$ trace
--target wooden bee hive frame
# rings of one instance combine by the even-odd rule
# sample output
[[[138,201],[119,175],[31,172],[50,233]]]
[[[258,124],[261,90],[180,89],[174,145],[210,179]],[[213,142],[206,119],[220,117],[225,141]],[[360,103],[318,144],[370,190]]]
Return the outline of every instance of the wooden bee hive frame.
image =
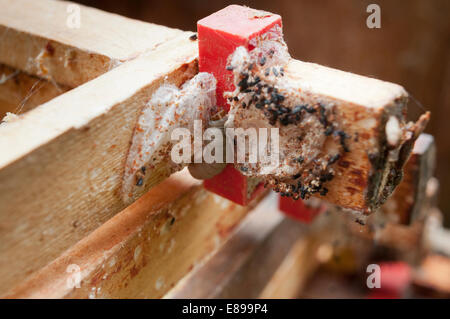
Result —
[[[0,83],[0,111],[14,111],[24,92],[40,83],[44,89],[23,105],[28,112],[17,119],[0,126],[0,294],[6,293],[26,278],[36,278],[43,267],[51,267],[83,247],[83,242],[102,237],[97,233],[108,228],[107,223],[117,222],[117,213],[126,214],[126,205],[121,201],[120,190],[125,160],[138,115],[155,90],[165,81],[180,85],[197,73],[197,43],[191,39],[191,33],[129,19],[80,5],[82,21],[79,29],[67,28],[66,23],[68,2],[12,0],[1,0],[0,27],[0,67],[10,77]],[[386,118],[385,107],[395,109],[392,101],[402,99],[405,94],[402,88],[396,85],[294,60],[286,70],[301,86],[305,80],[313,85],[312,93],[336,100],[347,110],[350,118],[353,109],[366,110],[362,117],[372,117],[384,128]],[[336,179],[330,193],[329,201],[365,209],[370,166],[368,155],[362,150],[356,150],[350,161],[343,163],[343,173],[354,171],[355,179]],[[64,292],[49,297],[88,296],[88,291]],[[235,220],[229,222],[230,230],[250,208],[239,208]],[[163,169],[144,190],[160,183],[166,176]],[[111,296],[139,296],[137,287],[133,292],[110,293]],[[221,214],[229,210],[228,206],[213,206]],[[379,133],[371,129],[366,132],[369,139]],[[356,85],[365,94],[355,95],[353,89]],[[198,256],[205,256],[212,248],[200,250]],[[158,188],[173,191],[167,182]],[[193,210],[199,212],[206,204],[199,203]],[[159,292],[153,291],[144,296],[160,296]],[[188,186],[178,196],[191,192]],[[30,292],[25,296],[41,296]],[[145,211],[152,216],[151,208]]]

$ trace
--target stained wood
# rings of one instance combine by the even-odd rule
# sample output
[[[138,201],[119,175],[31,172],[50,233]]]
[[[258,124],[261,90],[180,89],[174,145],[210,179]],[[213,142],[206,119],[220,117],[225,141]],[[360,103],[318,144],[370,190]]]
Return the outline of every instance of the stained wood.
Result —
[[[188,39],[191,34],[175,32],[173,40],[160,44],[172,36],[155,37],[155,28],[141,27],[146,30],[135,46],[134,40],[128,36],[138,26],[134,21],[82,8],[82,27],[84,34],[61,29],[57,34],[46,35],[44,30],[57,30],[65,20],[61,18],[67,4],[59,2],[30,2],[2,0],[2,7],[8,8],[0,14],[0,24],[3,28],[0,55],[0,62],[49,78],[59,83],[76,86],[108,70],[104,65],[113,58],[128,62],[30,111],[18,120],[0,127],[0,252],[0,287],[7,287],[41,268],[125,207],[119,194],[125,159],[138,115],[156,88],[166,81],[179,85],[196,73],[197,43]],[[345,116],[353,121],[356,114],[362,114],[349,132],[366,132],[368,137],[355,142],[354,150],[339,163],[341,175],[332,182],[327,199],[339,205],[367,211],[379,202],[392,185],[387,174],[392,168],[399,169],[409,150],[407,144],[399,162],[387,163],[384,156],[383,131],[387,115],[402,113],[405,92],[398,86],[299,61],[293,61],[286,72],[309,92],[339,103]],[[65,48],[71,46],[82,50],[75,70],[86,70],[79,73],[61,70],[59,44]],[[55,66],[40,63],[39,68],[25,69],[27,58],[40,55],[46,58],[54,52]],[[368,157],[369,150],[377,150],[382,158],[382,168],[376,171],[377,179],[370,175],[372,167]],[[16,45],[20,54],[9,62],[9,50]],[[375,119],[376,126],[368,129],[364,124],[370,119]],[[415,136],[422,128],[425,120],[415,128]],[[94,54],[84,59],[82,54],[87,50]],[[25,5],[25,13],[20,13],[20,4]],[[106,33],[102,26],[115,29]],[[155,184],[161,180],[156,172]],[[116,24],[112,24],[110,19],[118,19]],[[116,43],[116,39],[127,39],[120,43]],[[37,50],[32,44],[38,40]],[[101,35],[96,35],[97,30],[103,30]],[[41,18],[50,15],[56,19]],[[91,65],[97,71],[91,72]],[[42,64],[47,71],[43,73]]]
[[[415,126],[411,127],[412,136],[393,148],[399,153],[397,157],[388,156],[392,152],[387,145],[386,136],[386,123],[391,116],[395,116],[401,122],[405,122],[406,103],[408,95],[401,86],[387,82],[329,68],[315,64],[293,60],[287,67],[286,76],[290,81],[291,85],[299,89],[309,99],[323,103],[336,105],[336,116],[342,123],[342,130],[348,135],[347,144],[350,152],[344,154],[337,164],[337,173],[332,181],[326,184],[329,191],[326,196],[321,197],[332,204],[351,209],[368,213],[373,211],[382,204],[392,192],[400,180],[402,168],[409,155],[414,142],[421,132],[428,121],[429,114],[424,115]]]
[[[272,194],[264,199],[242,222],[237,230],[225,244],[204,264],[185,278],[164,296],[164,298],[257,298],[280,265],[298,238],[305,235],[307,231],[305,226],[283,217],[282,213],[278,211],[276,195]]]
[[[190,33],[186,33],[178,38],[161,46],[146,55],[129,62],[26,113],[19,120],[0,125],[0,219],[0,287],[4,289],[42,267],[125,207],[119,194],[126,157],[138,115],[155,90],[165,81],[179,85],[197,72],[196,60],[197,44],[189,39]]]
[[[162,82],[167,74],[169,81],[179,84],[196,73],[197,45],[185,34],[146,55],[129,62],[82,86],[70,91],[27,113],[20,120],[0,127],[0,148],[9,150],[0,157],[0,196],[1,210],[0,219],[2,244],[0,250],[5,256],[19,260],[24,268],[13,266],[18,273],[34,270],[49,261],[124,207],[119,194],[125,159],[138,114],[153,92]],[[397,89],[392,93],[390,84],[294,60],[289,71],[291,77],[296,76],[299,83],[315,90],[316,94],[334,94],[334,101],[339,101],[349,113],[355,107],[361,114],[365,109],[371,117],[371,110],[384,119],[386,104],[403,91]],[[379,131],[379,125],[370,129],[369,141],[362,139],[349,146],[354,149],[340,161],[340,174],[330,185],[330,193],[326,199],[337,204],[363,210],[368,208],[368,200],[365,195],[373,188],[381,190],[387,185],[386,179],[375,183],[369,181],[372,168],[367,154],[368,148],[381,147],[380,136],[374,133]],[[361,90],[372,84],[373,95],[360,94],[351,95],[349,83],[358,83]],[[320,81],[321,75],[330,82],[341,83],[342,87],[329,89]],[[79,219],[86,227],[73,232],[70,224]],[[360,183],[360,189],[350,195],[348,187]],[[363,117],[355,129],[368,130],[361,125],[368,119]],[[397,105],[387,106],[394,112],[400,111]],[[156,172],[155,183],[165,176],[163,171],[160,179]],[[26,249],[16,249],[19,247],[30,247]]]
[[[380,209],[376,216],[371,216],[372,220],[365,225],[361,225],[354,222],[354,219],[350,220],[348,225],[350,230],[356,235],[370,240],[374,240],[379,244],[385,245],[405,253],[417,253],[420,246],[423,235],[424,227],[424,222],[433,210],[436,202],[436,194],[438,189],[437,182],[433,177],[435,162],[435,148],[434,139],[431,135],[422,133],[416,141],[411,154],[404,168],[404,172],[402,180],[392,195]],[[368,227],[369,223],[377,225],[375,228]]]
[[[29,75],[21,71],[0,64],[0,120],[5,116],[6,112],[17,114],[22,114],[36,107],[69,90],[70,88],[66,86],[57,84],[47,80]]]
[[[239,222],[253,206],[242,207],[208,192],[202,188],[199,181],[192,178],[187,172],[183,171],[174,175],[147,193],[132,205],[109,220],[103,225],[71,248],[47,266],[2,296],[10,298],[157,298],[162,296],[206,257],[220,247]],[[73,285],[75,276],[71,269],[79,270],[80,288]]]
[[[427,184],[434,173],[436,158],[436,149],[433,136],[426,134],[421,134],[415,143],[410,157],[404,168],[402,181],[383,207],[382,205],[382,211],[400,224],[409,224],[416,220],[423,220],[426,214],[425,210],[430,206],[427,196]]]
[[[270,279],[260,294],[258,298],[269,299],[290,299],[297,298],[315,272],[320,263],[316,256],[320,241],[312,236],[306,236],[297,240],[288,253],[279,267]]]

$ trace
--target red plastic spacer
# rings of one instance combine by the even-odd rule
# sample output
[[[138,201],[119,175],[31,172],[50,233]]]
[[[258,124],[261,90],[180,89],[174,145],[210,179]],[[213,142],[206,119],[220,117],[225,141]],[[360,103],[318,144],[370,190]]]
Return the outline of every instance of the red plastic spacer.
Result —
[[[234,91],[233,76],[232,71],[226,69],[228,57],[240,46],[244,46],[249,50],[253,49],[249,42],[253,38],[266,32],[277,25],[282,26],[281,16],[257,10],[246,7],[235,5],[231,5],[202,19],[197,22],[199,53],[199,71],[211,73],[215,76],[217,83],[216,95],[218,106],[228,112],[230,107],[223,95],[225,91]],[[241,205],[247,205],[264,186],[260,184],[255,187],[249,187],[248,179],[237,170],[230,163],[223,172],[211,179],[204,182],[205,188],[234,202]]]
[[[306,223],[310,223],[320,214],[326,210],[326,205],[324,204],[319,207],[315,208],[310,207],[306,206],[304,202],[301,199],[295,200],[290,197],[284,197],[280,195],[279,198],[279,209],[286,215],[301,222]]]

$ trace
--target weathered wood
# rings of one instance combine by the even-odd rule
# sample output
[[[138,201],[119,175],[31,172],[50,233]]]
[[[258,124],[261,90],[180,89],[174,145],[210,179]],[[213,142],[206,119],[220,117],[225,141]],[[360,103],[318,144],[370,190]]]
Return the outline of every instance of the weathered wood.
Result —
[[[270,279],[258,297],[265,299],[271,299],[275,298],[282,299],[290,299],[298,297],[310,278],[315,272],[321,261],[316,256],[321,240],[313,236],[309,235],[297,240],[290,250],[278,269]]]
[[[335,256],[339,256],[348,237],[345,237],[342,213],[330,211],[325,214],[320,215],[313,223],[308,225],[307,231],[294,242],[292,244],[288,252],[277,269],[267,282],[264,288],[258,296],[260,298],[297,298],[303,293],[309,282],[312,279],[319,268],[333,263]],[[338,257],[340,263],[335,268],[341,271],[347,271],[353,265]]]
[[[0,286],[4,289],[43,266],[58,256],[63,251],[82,238],[125,207],[119,194],[126,157],[138,115],[155,90],[165,81],[179,85],[196,73],[197,44],[189,39],[190,33],[183,33],[180,37],[164,44],[145,55],[127,63],[28,112],[15,121],[0,125]]]
[[[376,228],[369,238],[375,238],[378,243],[394,248],[406,253],[416,254],[418,253],[422,243],[424,228],[424,222],[429,214],[433,211],[437,189],[432,190],[428,187],[434,172],[436,152],[433,136],[426,134],[421,134],[416,141],[411,155],[404,168],[404,175],[402,181],[387,202],[381,207],[380,212],[384,214],[385,220],[381,226]],[[355,232],[361,232],[356,225]]]
[[[336,112],[335,117],[342,124],[342,130],[351,138],[345,139],[349,150],[337,163],[337,173],[332,181],[326,184],[329,191],[326,196],[320,197],[333,204],[350,209],[366,212],[372,211],[384,202],[391,193],[400,180],[402,168],[409,155],[414,142],[428,121],[429,114],[424,115],[417,124],[409,129],[413,133],[393,146],[388,146],[389,130],[387,123],[391,117],[396,118],[404,135],[406,130],[404,126],[405,120],[407,94],[401,86],[394,84],[337,70],[314,64],[293,60],[286,69],[285,76],[292,86],[299,89],[305,97],[305,103],[315,103],[334,104]]]
[[[47,76],[57,82],[75,86],[108,70],[104,65],[117,58],[124,61],[134,59],[95,79],[29,112],[18,120],[0,127],[0,252],[0,276],[3,280],[1,287],[28,275],[57,257],[62,252],[125,207],[119,194],[125,159],[138,115],[156,88],[166,81],[179,85],[196,73],[197,43],[189,40],[190,33],[176,33],[177,37],[166,43],[154,34],[156,29],[142,26],[146,30],[138,42],[129,44],[127,35],[139,26],[133,21],[107,14],[101,19],[97,10],[82,8],[81,23],[83,30],[98,30],[111,36],[109,41],[101,36],[88,36],[65,29],[56,34],[44,34],[45,30],[55,30],[66,21],[60,17],[68,4],[57,2],[55,19],[48,19],[48,8],[53,8],[54,2],[47,6],[26,1],[24,17],[16,5],[23,3],[3,0],[6,11],[2,11],[0,24],[3,28],[0,56],[2,62],[41,76]],[[379,202],[393,185],[386,174],[391,168],[400,169],[400,162],[387,163],[383,132],[388,115],[399,115],[403,110],[404,91],[395,85],[293,60],[286,73],[308,92],[342,105],[343,117],[356,123],[348,133],[359,133],[359,142],[352,140],[349,147],[358,146],[339,162],[340,174],[332,182],[328,199],[340,205],[363,210]],[[85,71],[64,71],[65,64],[59,60],[67,47],[81,48],[75,69]],[[52,51],[55,57],[29,70],[25,68],[28,56],[46,59]],[[376,150],[382,167],[373,176],[368,150]],[[10,47],[16,46],[21,60],[8,61]],[[99,61],[93,74],[85,64],[97,65],[88,59]],[[408,145],[405,145],[400,161],[406,156]],[[88,49],[94,56],[83,58]],[[118,20],[116,26],[109,18]],[[127,41],[116,43],[117,38]],[[40,42],[36,49],[32,43]],[[102,27],[114,29],[107,32]],[[83,225],[74,229],[73,224]],[[58,74],[67,75],[57,79]]]
[[[425,217],[425,211],[429,204],[426,192],[428,182],[433,175],[436,159],[436,150],[433,136],[426,134],[421,134],[415,143],[411,155],[404,168],[403,179],[387,202],[381,207],[381,211],[390,217],[391,220],[400,224],[408,224],[414,221]]]
[[[351,138],[349,147],[352,151],[339,162],[338,174],[328,187],[327,200],[335,204],[353,209],[368,211],[381,204],[392,190],[398,181],[402,165],[414,138],[405,143],[398,161],[389,161],[385,143],[385,124],[391,114],[403,119],[404,104],[407,94],[400,86],[312,64],[293,60],[288,67],[287,74],[302,91],[316,99],[338,104],[338,115],[348,122],[344,128]],[[2,23],[10,29],[22,30],[24,35],[35,31],[35,36],[40,37],[47,31],[63,26],[61,31],[47,38],[58,43],[65,43],[71,40],[74,47],[89,48],[90,52],[100,52],[105,56],[125,60],[135,57],[137,52],[141,53],[156,46],[179,31],[134,21],[82,7],[81,13],[82,21],[80,29],[70,29],[66,24],[68,16],[66,11],[68,3],[58,3],[53,10],[54,19],[41,18],[49,14],[44,4],[28,5],[25,10],[18,10],[20,1],[13,4],[5,0],[9,11],[4,14]],[[12,35],[11,41],[7,40],[11,32],[5,32],[5,39],[2,43],[3,48],[12,48],[17,35]],[[0,55],[0,61],[19,68],[29,62],[24,57],[22,63],[13,63],[2,60]],[[87,30],[102,33],[101,37],[86,36]],[[77,70],[90,70],[83,63],[73,68]],[[20,43],[32,43],[36,40],[32,36],[32,40],[25,37]],[[128,43],[128,33],[133,33],[132,44]],[[44,41],[38,53],[45,49],[48,43]],[[77,85],[93,77],[88,77],[71,85]],[[143,29],[137,35],[129,29]],[[62,79],[53,78],[59,83],[69,84]],[[60,59],[55,56],[56,67],[61,64]],[[55,70],[55,75],[64,74],[63,70]],[[126,43],[115,43],[121,39],[127,39]],[[116,29],[123,32],[124,36],[117,35]],[[108,29],[114,24],[114,34]],[[43,76],[39,70],[33,73]],[[4,53],[5,59],[12,55]],[[149,38],[156,42],[151,45]],[[60,52],[53,47],[51,51]],[[90,61],[89,66],[96,64]]]
[[[264,241],[257,251],[253,254],[252,258],[245,263],[242,268],[230,282],[228,287],[221,294],[221,298],[259,298],[266,288],[271,279],[278,272],[280,267],[284,264],[297,240],[299,238],[308,236],[306,226],[287,218],[285,218],[282,222]]]
[[[184,279],[164,296],[164,298],[258,298],[268,281],[273,275],[298,237],[306,233],[305,226],[284,218],[277,208],[277,199],[272,193],[262,201],[246,218],[224,246],[204,264]]]
[[[0,167],[1,239],[0,252],[9,258],[20,260],[24,267],[36,268],[56,257],[58,253],[81,238],[108,218],[124,208],[119,193],[125,158],[138,114],[153,92],[162,82],[165,75],[169,74],[169,81],[179,84],[196,73],[195,58],[197,54],[196,43],[189,40],[186,34],[133,61],[126,64],[27,113],[18,121],[0,127],[0,149],[9,150],[1,154]],[[297,76],[298,83],[307,86],[317,94],[334,96],[334,102],[348,100],[342,110],[366,110],[372,120],[372,110],[381,97],[379,92],[390,92],[392,84],[361,77],[311,64],[294,61],[287,71],[291,77]],[[367,128],[367,118],[361,117],[354,129],[359,132],[360,140],[357,147],[339,162],[339,175],[330,183],[330,195],[325,198],[341,205],[367,209],[367,199],[364,194],[383,182],[369,182],[372,167],[369,160],[366,145],[379,147],[378,126]],[[326,85],[329,81],[353,88],[360,83],[357,92],[367,90],[366,86],[371,86],[370,94],[350,94],[350,89],[343,91]],[[85,228],[77,230],[74,235],[70,224],[76,220],[82,220]],[[347,194],[348,185],[361,182],[361,189],[352,194]],[[39,262],[30,262],[30,256],[39,250],[32,247],[40,248]],[[393,98],[389,93],[380,103],[384,107]],[[351,177],[356,170],[362,175],[361,179]],[[390,105],[393,113],[399,111],[397,106]],[[377,117],[384,117],[384,111],[379,111]],[[368,134],[369,141],[364,139],[364,131]],[[95,221],[87,217],[96,215]],[[391,94],[402,93],[400,89]],[[16,247],[29,247],[22,250]],[[342,196],[336,197],[339,192]]]
[[[366,225],[361,225],[350,220],[349,225],[350,230],[355,234],[371,240],[375,239],[378,244],[386,245],[404,252],[417,252],[420,245],[424,228],[424,220],[433,208],[437,191],[436,186],[428,185],[433,183],[432,177],[435,163],[435,148],[433,136],[426,134],[421,134],[416,141],[411,155],[404,168],[404,177],[392,195],[374,216],[371,216]]]
[[[5,115],[7,111],[16,114],[22,114],[36,107],[69,90],[69,87],[51,82],[47,80],[32,76],[4,65],[0,64],[0,121]]]
[[[207,256],[220,246],[228,237],[233,229],[253,206],[244,207],[234,204],[203,189],[198,180],[194,180],[187,172],[183,171],[174,175],[150,191],[133,204],[109,220],[91,234],[72,247],[58,258],[26,280],[7,292],[3,297],[14,298],[157,298],[162,296]],[[79,288],[74,287],[79,273]],[[80,270],[76,274],[71,269]]]
[[[76,87],[104,73],[123,62],[130,60],[145,52],[153,49],[163,43],[180,35],[182,31],[127,18],[69,2],[44,0],[38,1],[16,0],[1,0],[0,5],[2,9],[0,13],[0,62],[33,75],[53,80],[57,83],[71,87]],[[77,17],[75,16],[79,11],[79,29],[77,25]]]

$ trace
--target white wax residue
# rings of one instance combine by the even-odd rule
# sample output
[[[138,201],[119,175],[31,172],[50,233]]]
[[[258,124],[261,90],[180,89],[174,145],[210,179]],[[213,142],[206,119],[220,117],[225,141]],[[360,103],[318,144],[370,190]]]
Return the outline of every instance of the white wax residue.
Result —
[[[204,128],[209,120],[210,115],[216,104],[215,92],[216,88],[216,79],[209,73],[201,72],[184,84],[181,89],[171,84],[164,84],[153,94],[151,99],[142,112],[137,123],[127,160],[122,189],[124,200],[127,202],[136,183],[135,175],[143,166],[149,171],[163,161],[173,164],[173,168],[177,170],[182,168],[170,162],[171,134],[175,128],[188,128],[193,133],[194,120],[202,120]]]

